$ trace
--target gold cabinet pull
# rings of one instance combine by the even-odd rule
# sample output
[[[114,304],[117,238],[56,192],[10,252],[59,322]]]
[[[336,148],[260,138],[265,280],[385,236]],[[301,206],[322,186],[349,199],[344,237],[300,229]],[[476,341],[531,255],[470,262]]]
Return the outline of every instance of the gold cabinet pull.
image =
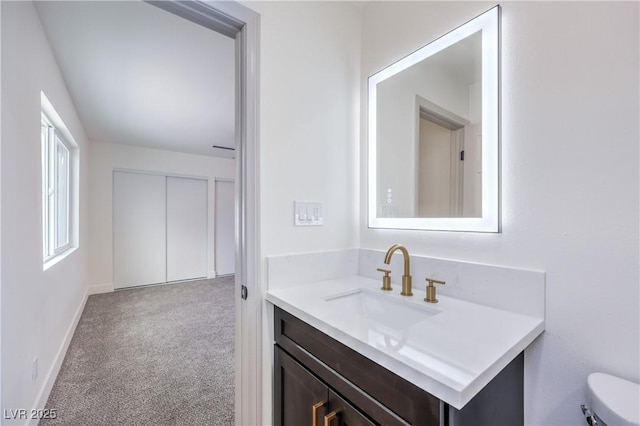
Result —
[[[324,417],[324,426],[330,426],[332,421],[337,418],[337,414],[336,411],[332,411],[332,412],[325,416]]]
[[[313,405],[312,408],[312,425],[314,426],[318,426],[317,421],[317,415],[318,409],[326,405],[326,401],[324,402],[319,402]]]

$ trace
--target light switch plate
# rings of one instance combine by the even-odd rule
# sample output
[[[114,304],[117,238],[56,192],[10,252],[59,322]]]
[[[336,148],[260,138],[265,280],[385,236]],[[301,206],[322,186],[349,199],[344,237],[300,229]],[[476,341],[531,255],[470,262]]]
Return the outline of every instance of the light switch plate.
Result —
[[[294,201],[294,226],[322,226],[323,224],[322,202],[312,202]]]

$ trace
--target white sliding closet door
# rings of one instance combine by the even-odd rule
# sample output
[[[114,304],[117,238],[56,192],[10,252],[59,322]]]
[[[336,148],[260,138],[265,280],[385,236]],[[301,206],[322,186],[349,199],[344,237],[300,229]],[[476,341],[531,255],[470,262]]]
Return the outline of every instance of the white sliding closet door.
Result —
[[[206,278],[207,274],[207,180],[172,177],[167,177],[167,226],[166,230],[167,238],[167,281],[173,281],[197,278]]]
[[[234,275],[235,270],[235,183],[232,181],[224,181],[216,180],[215,185],[215,260],[216,276]]]
[[[166,176],[119,172],[114,172],[113,228],[114,236],[114,285],[115,289],[164,282],[166,282]]]

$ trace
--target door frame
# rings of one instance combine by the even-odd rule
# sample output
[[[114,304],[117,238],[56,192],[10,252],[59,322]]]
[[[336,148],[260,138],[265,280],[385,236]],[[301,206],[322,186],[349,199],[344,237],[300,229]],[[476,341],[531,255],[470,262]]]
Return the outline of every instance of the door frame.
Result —
[[[261,273],[260,229],[259,142],[259,64],[260,14],[233,1],[161,1],[149,0],[148,2],[169,12],[234,39],[236,50],[236,113],[235,128],[236,150],[235,191],[236,239],[236,293],[235,298],[236,324],[235,424],[256,425],[265,424],[262,418],[262,325],[264,290]],[[241,299],[240,286],[246,286],[248,295],[246,300]],[[269,424],[272,419],[265,419]]]

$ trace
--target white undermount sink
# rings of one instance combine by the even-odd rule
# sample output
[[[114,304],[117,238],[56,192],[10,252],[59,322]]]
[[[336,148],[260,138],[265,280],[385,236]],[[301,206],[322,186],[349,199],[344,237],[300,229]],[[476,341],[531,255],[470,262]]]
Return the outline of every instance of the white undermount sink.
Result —
[[[324,297],[324,301],[328,303],[332,309],[345,313],[351,313],[376,323],[382,324],[393,329],[405,329],[417,323],[440,313],[437,309],[425,306],[421,306],[409,300],[403,300],[401,296],[394,295],[389,293],[377,292],[367,289],[356,289],[347,292],[343,292]]]

